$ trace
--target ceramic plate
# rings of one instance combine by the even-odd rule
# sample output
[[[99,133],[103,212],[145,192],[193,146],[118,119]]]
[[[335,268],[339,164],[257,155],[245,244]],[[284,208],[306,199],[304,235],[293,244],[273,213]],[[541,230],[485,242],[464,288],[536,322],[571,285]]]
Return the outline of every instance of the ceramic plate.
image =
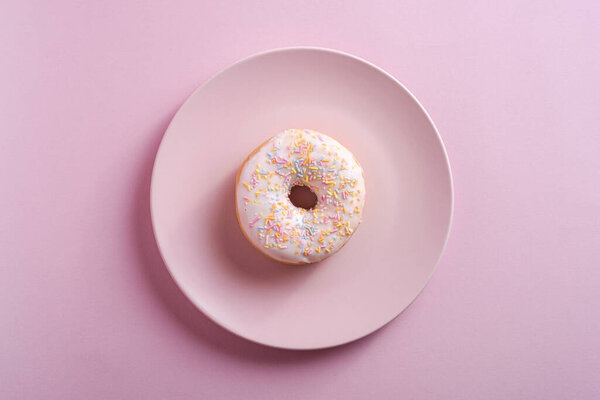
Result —
[[[174,117],[161,143],[154,166],[151,191],[151,210],[156,239],[167,268],[181,289],[195,305],[218,324],[247,339],[270,346],[293,349],[317,349],[343,344],[365,336],[389,322],[411,303],[427,283],[443,251],[451,222],[453,195],[448,159],[440,137],[432,121],[414,96],[393,77],[379,68],[357,57],[336,51],[314,48],[288,48],[259,54],[236,63],[214,77],[193,93]],[[337,139],[353,152],[363,167],[367,194],[362,223],[344,248],[321,263],[302,266],[288,266],[266,258],[245,239],[238,225],[234,201],[235,173],[249,153],[268,138],[287,128],[307,128],[320,131]]]

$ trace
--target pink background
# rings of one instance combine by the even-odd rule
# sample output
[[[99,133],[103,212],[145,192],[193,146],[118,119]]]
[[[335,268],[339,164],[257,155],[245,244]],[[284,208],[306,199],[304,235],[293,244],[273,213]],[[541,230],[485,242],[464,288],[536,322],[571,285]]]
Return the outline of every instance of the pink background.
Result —
[[[3,2],[0,6],[0,178],[0,399],[120,399],[257,398],[580,399],[600,398],[600,39],[600,7],[596,1],[462,2],[411,1],[367,2],[288,2],[264,1],[174,2]],[[436,123],[447,146],[455,180],[455,219],[447,251],[428,287],[406,312],[381,331],[352,344],[324,351],[294,352],[271,349],[247,342],[219,328],[194,309],[172,283],[158,255],[150,226],[148,201],[150,170],[159,141],[175,110],[196,87],[228,64],[260,50],[291,45],[329,46],[361,56],[391,72],[420,99]]]

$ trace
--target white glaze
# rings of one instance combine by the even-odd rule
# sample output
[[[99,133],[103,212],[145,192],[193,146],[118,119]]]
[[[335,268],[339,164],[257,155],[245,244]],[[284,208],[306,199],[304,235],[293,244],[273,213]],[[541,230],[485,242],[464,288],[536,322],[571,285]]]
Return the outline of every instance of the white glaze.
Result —
[[[236,189],[236,203],[240,225],[246,236],[255,246],[269,256],[279,261],[296,264],[317,262],[337,252],[346,242],[360,223],[365,199],[365,187],[362,169],[350,151],[334,139],[316,131],[304,129],[289,129],[271,138],[254,153],[241,168]],[[290,188],[297,183],[309,187],[318,197],[317,205],[310,210],[295,207],[288,198]]]

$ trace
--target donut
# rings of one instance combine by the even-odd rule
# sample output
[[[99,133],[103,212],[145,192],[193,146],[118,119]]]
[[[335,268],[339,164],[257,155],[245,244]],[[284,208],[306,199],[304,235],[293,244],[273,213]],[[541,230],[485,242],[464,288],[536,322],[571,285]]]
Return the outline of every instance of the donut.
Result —
[[[267,140],[249,155],[240,168],[236,177],[236,210],[239,224],[245,237],[259,250],[272,259],[289,264],[304,264],[318,262],[334,254],[344,246],[361,222],[366,193],[363,170],[351,152],[334,139],[322,133],[307,129],[288,129]]]

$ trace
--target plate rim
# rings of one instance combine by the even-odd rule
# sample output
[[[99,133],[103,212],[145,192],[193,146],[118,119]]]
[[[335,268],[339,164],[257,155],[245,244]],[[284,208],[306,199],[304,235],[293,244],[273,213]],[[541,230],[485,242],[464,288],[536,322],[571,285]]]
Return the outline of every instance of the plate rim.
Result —
[[[235,335],[251,342],[274,348],[289,350],[320,350],[340,346],[357,341],[381,329],[394,320],[413,304],[428,284],[436,271],[447,246],[454,219],[454,185],[452,171],[447,150],[437,127],[426,109],[410,90],[389,72],[363,58],[347,52],[331,48],[315,46],[291,46],[275,48],[255,53],[230,64],[213,75],[194,90],[178,108],[171,119],[160,141],[154,160],[151,172],[150,193],[150,217],[154,238],[162,260],[169,274],[179,289],[192,304],[210,320]],[[171,129],[174,121],[179,113],[198,92],[225,73],[234,68],[260,57],[271,54],[306,50],[328,53],[349,58],[369,66],[393,81],[397,85],[415,102],[424,114],[435,133],[443,154],[447,171],[450,193],[450,206],[448,223],[443,243],[432,269],[423,284],[411,301],[401,310],[388,320],[376,328],[364,334],[348,340],[320,346],[277,345],[246,336],[230,326],[208,311],[192,297],[180,282],[166,260],[157,232],[155,213],[155,179],[157,167],[164,141]]]

